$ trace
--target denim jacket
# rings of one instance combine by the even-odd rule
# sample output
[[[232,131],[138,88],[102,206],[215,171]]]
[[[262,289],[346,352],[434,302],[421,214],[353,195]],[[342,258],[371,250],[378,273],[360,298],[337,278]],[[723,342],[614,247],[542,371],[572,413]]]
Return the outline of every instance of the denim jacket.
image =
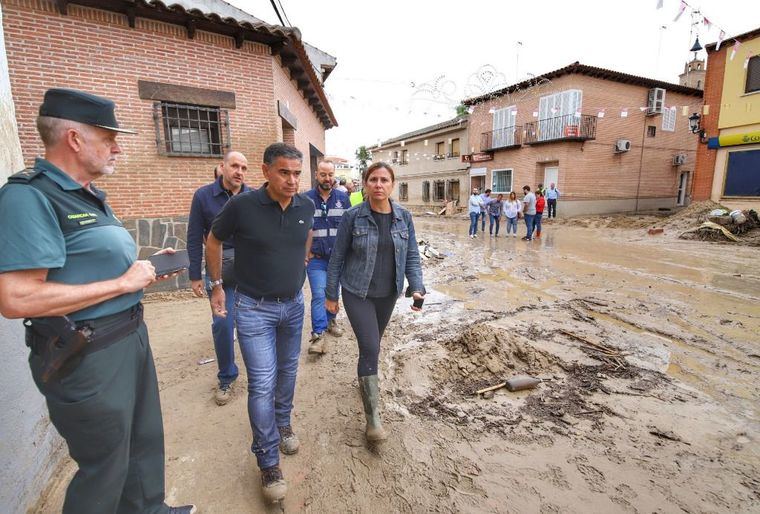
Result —
[[[327,270],[326,299],[337,300],[339,296],[338,285],[361,298],[366,298],[373,272],[378,249],[378,228],[371,213],[369,202],[364,202],[345,211],[340,225]],[[396,203],[392,202],[393,221],[391,227],[391,234],[395,250],[396,278],[396,288],[398,296],[403,292],[404,276],[408,280],[412,291],[425,294],[419,252],[411,213]]]

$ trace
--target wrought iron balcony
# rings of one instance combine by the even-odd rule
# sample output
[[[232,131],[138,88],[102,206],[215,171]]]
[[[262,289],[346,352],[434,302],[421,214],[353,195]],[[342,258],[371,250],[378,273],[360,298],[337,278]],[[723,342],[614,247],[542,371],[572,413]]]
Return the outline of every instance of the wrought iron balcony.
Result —
[[[591,115],[566,115],[532,122],[525,124],[525,144],[531,145],[559,141],[579,141],[592,140],[596,138],[597,116]]]
[[[521,146],[523,137],[523,130],[522,126],[512,126],[492,131],[483,133],[482,132],[481,137],[480,151],[489,151],[497,149],[517,148]]]

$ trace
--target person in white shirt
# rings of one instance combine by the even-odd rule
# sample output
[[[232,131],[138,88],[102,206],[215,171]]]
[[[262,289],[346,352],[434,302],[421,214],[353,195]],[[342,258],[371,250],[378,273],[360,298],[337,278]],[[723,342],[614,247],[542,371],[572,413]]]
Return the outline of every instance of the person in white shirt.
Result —
[[[477,225],[478,219],[481,214],[481,210],[484,209],[484,203],[479,192],[478,188],[473,188],[468,204],[468,211],[470,219],[469,237],[473,238],[477,237]]]
[[[508,236],[511,230],[513,237],[517,237],[517,224],[519,213],[522,209],[522,204],[517,198],[515,192],[510,192],[508,199],[504,204],[503,208],[507,223],[506,232]]]

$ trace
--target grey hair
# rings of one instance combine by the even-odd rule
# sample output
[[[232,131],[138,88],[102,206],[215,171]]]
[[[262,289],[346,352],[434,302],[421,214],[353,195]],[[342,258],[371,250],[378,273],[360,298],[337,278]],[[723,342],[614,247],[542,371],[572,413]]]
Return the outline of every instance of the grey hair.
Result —
[[[282,157],[289,159],[296,159],[303,162],[303,156],[302,152],[293,146],[288,144],[279,142],[269,145],[264,152],[263,160],[265,164],[272,165],[277,158]]]
[[[46,116],[38,116],[36,122],[36,126],[41,139],[45,147],[51,147],[56,145],[64,135],[65,131],[71,128],[75,128],[80,129],[81,124],[68,120]]]

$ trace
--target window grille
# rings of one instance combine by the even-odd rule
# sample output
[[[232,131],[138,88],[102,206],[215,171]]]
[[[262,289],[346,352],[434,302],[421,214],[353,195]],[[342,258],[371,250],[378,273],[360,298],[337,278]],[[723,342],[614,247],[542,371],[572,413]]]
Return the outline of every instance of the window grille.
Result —
[[[491,187],[493,194],[504,193],[508,193],[512,191],[512,172],[511,168],[506,170],[494,170],[492,177],[492,187]]]
[[[439,201],[443,201],[445,197],[445,184],[444,180],[434,181],[433,200],[437,202]]]
[[[430,182],[428,181],[423,181],[422,186],[422,198],[424,202],[429,202],[430,200]]]
[[[404,201],[408,200],[408,184],[403,182],[399,184],[399,200]]]
[[[156,141],[159,154],[174,156],[203,156],[216,157],[221,156],[230,148],[229,115],[227,110],[218,108],[165,102],[154,102],[154,117],[156,132]]]

